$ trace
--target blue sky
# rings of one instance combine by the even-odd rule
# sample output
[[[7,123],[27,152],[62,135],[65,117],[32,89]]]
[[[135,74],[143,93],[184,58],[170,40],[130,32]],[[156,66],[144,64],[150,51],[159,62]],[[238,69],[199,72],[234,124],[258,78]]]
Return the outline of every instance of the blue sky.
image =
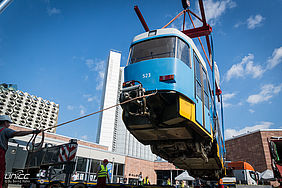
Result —
[[[143,32],[144,30],[133,10],[134,5],[138,5],[150,29],[157,29],[162,27],[182,10],[181,0],[129,0],[112,0],[108,1],[86,0],[81,1],[67,0],[23,0],[13,2],[0,16],[0,83],[12,83],[18,85],[18,89],[60,104],[58,124],[100,109],[100,104],[106,59],[111,49],[122,51],[122,66],[126,64],[130,43],[134,36]],[[282,0],[265,1],[261,0],[220,0],[204,0],[208,22],[212,25],[215,53],[215,58],[221,74],[221,86],[224,96],[225,130],[227,138],[234,135],[259,128],[271,129],[282,128],[281,113],[282,100],[281,95],[282,91],[282,18],[281,14]],[[64,135],[92,141],[96,140],[96,133],[99,116],[95,115],[71,124],[58,128],[57,133]],[[191,9],[197,12],[197,1],[191,0]],[[171,27],[180,27],[182,19],[172,23]]]

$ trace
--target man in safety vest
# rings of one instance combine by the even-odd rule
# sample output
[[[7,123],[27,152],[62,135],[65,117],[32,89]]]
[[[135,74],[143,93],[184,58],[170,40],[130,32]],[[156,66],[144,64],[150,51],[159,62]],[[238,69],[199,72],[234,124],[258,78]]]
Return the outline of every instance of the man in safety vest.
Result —
[[[169,177],[167,180],[167,185],[171,185],[171,182]]]
[[[97,188],[106,188],[106,177],[108,180],[108,182],[110,182],[109,175],[108,176],[108,171],[107,167],[108,161],[109,160],[105,159],[103,160],[103,164],[99,165],[101,166],[99,167],[97,172],[96,175],[98,177],[97,182]]]
[[[150,185],[150,182],[148,176],[146,176],[143,180],[143,185]]]
[[[8,140],[13,137],[18,136],[24,136],[30,134],[38,134],[42,131],[38,130],[26,131],[15,131],[9,128],[11,123],[13,123],[11,119],[8,115],[0,115],[0,188],[2,188],[2,186],[4,182],[5,169],[6,165],[5,158],[5,154],[8,148]]]

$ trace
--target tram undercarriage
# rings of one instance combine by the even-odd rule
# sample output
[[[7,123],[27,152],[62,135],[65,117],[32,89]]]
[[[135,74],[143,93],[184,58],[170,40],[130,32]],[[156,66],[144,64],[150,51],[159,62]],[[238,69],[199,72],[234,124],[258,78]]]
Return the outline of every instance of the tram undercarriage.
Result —
[[[222,169],[224,169],[223,165],[219,156],[216,141],[202,129],[192,121],[180,115],[181,106],[180,105],[182,96],[180,94],[173,91],[157,91],[159,92],[155,95],[145,98],[138,99],[122,105],[123,111],[123,120],[128,130],[142,143],[146,145],[150,145],[152,152],[178,167],[184,169],[188,170],[191,176],[211,179],[219,179],[224,173]],[[145,94],[145,93],[141,86],[131,86],[132,90],[125,88],[121,94],[120,101],[122,102]],[[192,102],[185,98],[186,102],[192,104]]]

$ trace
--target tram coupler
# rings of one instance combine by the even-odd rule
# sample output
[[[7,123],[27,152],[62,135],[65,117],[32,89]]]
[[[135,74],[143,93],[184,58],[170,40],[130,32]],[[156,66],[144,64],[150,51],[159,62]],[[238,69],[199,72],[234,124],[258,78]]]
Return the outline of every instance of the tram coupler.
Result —
[[[148,113],[148,111],[146,103],[146,99],[145,97],[141,97],[145,95],[145,89],[139,81],[130,81],[128,82],[123,83],[123,88],[121,89],[120,98],[120,102],[125,104],[121,104],[121,107],[125,110],[131,115],[135,116],[140,115],[147,115]],[[131,100],[135,98],[139,98],[135,100]],[[131,102],[126,102],[126,101],[130,101]]]

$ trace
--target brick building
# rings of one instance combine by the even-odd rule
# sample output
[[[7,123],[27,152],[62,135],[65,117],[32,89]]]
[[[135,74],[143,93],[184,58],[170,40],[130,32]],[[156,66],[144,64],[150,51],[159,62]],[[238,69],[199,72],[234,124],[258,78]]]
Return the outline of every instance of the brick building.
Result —
[[[225,141],[226,149],[226,160],[229,161],[245,161],[249,163],[253,166],[256,171],[262,172],[268,169],[272,170],[271,163],[270,153],[267,139],[271,137],[282,137],[282,129],[261,129],[263,130],[258,130],[237,136],[234,137]]]

